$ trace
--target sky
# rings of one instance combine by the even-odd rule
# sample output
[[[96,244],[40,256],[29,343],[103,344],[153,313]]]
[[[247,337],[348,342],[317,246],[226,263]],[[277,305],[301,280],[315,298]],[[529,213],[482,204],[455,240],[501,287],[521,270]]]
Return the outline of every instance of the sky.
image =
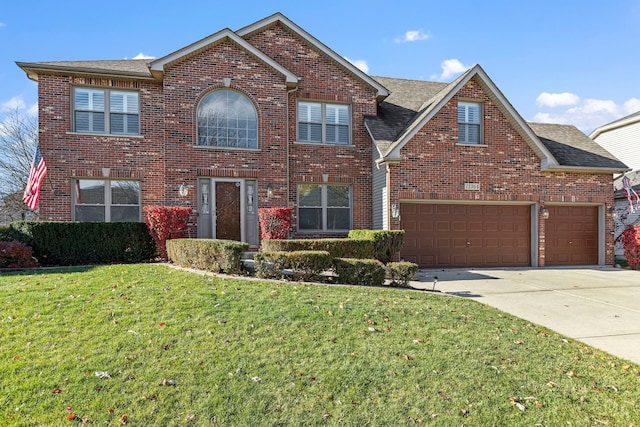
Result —
[[[572,124],[588,134],[597,127],[640,110],[640,57],[637,46],[640,35],[640,0],[601,1],[597,0],[459,0],[455,1],[429,0],[325,0],[319,2],[272,0],[176,0],[90,2],[71,0],[7,0],[0,9],[0,115],[16,108],[28,114],[37,112],[37,87],[14,62],[26,62],[161,57],[225,28],[238,30],[276,12],[280,12],[334,51],[371,75],[423,80],[450,82],[468,68],[478,63],[526,121]]]

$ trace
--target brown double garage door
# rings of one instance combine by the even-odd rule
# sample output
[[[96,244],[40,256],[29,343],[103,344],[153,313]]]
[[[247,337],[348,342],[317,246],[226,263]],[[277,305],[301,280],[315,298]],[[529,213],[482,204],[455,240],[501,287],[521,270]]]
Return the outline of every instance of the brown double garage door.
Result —
[[[405,231],[405,243],[401,254],[403,259],[413,262],[424,268],[479,267],[512,267],[532,265],[532,207],[528,205],[482,205],[402,203],[401,208],[401,226]],[[550,218],[545,220],[546,238],[545,249],[546,265],[585,265],[598,264],[598,235],[597,206],[549,206]]]

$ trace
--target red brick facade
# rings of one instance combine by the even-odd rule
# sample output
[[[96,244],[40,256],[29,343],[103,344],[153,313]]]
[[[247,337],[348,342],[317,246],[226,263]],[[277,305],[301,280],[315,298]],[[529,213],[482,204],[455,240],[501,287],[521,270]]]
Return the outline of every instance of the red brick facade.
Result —
[[[354,229],[373,228],[373,197],[373,163],[378,154],[365,123],[365,117],[376,116],[380,88],[316,42],[277,20],[244,33],[240,42],[232,37],[223,37],[164,63],[162,72],[144,77],[101,74],[79,70],[38,73],[40,146],[49,170],[41,194],[39,215],[44,220],[73,220],[73,182],[79,178],[117,178],[140,181],[141,207],[152,205],[184,205],[199,209],[199,180],[211,178],[248,180],[256,184],[256,206],[261,207],[297,207],[297,185],[303,183],[347,183],[351,189],[351,224]],[[540,158],[524,138],[502,106],[496,104],[484,83],[474,76],[401,148],[399,161],[388,162],[388,207],[403,202],[447,202],[540,204],[581,204],[602,206],[606,209],[613,205],[610,173],[543,172]],[[197,145],[196,114],[199,102],[211,92],[225,87],[241,93],[255,106],[258,120],[258,145],[256,149],[213,148]],[[128,136],[73,133],[73,90],[75,86],[136,90],[139,94],[140,135]],[[351,145],[297,143],[297,101],[310,101],[346,104],[350,107]],[[484,145],[457,145],[458,100],[482,102]],[[537,222],[535,265],[545,266],[545,223],[541,220]],[[613,264],[612,220],[603,215],[605,264]],[[248,44],[300,79],[292,86],[279,69],[242,43]],[[188,195],[180,196],[178,189],[183,182],[189,190]],[[399,228],[399,219],[389,219],[389,228]],[[299,233],[294,228],[292,237],[310,237],[312,233]],[[479,189],[465,189],[465,183],[479,184]],[[273,194],[267,194],[267,186],[273,189]]]

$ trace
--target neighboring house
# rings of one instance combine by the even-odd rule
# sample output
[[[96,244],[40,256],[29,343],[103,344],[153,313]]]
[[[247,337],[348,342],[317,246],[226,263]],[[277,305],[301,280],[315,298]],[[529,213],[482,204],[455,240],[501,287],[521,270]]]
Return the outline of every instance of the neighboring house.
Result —
[[[144,220],[144,207],[151,205],[190,205],[197,213],[197,237],[241,240],[259,246],[257,213],[259,207],[294,207],[293,237],[344,236],[351,229],[406,229],[406,243],[401,256],[425,267],[478,267],[613,264],[612,219],[606,214],[613,203],[612,174],[626,171],[626,166],[572,126],[527,124],[481,68],[477,65],[449,84],[368,76],[280,13],[236,31],[225,29],[157,60],[78,61],[17,63],[38,84],[40,145],[50,173],[39,203],[41,219],[103,221]]]
[[[590,137],[600,145],[628,165],[633,171],[623,175],[629,178],[636,193],[640,192],[640,111],[599,127],[592,132]],[[616,220],[615,225],[615,250],[616,258],[624,258],[624,249],[620,237],[628,224],[640,224],[640,210],[635,202],[633,211],[630,210],[630,204],[622,189],[622,175],[614,178]]]

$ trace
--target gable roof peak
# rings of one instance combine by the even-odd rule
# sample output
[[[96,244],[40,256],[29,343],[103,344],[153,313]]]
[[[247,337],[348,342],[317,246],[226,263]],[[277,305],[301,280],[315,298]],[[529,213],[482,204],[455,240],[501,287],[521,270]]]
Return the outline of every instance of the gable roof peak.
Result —
[[[378,101],[380,101],[389,95],[389,91],[381,84],[323,43],[295,23],[280,12],[275,13],[235,32],[239,37],[245,37],[251,34],[275,23],[280,23],[335,61],[372,87],[376,90]]]
[[[213,34],[154,61],[150,63],[149,67],[152,73],[163,74],[165,66],[174,62],[179,61],[223,40],[228,39],[284,76],[288,87],[295,87],[300,79],[293,73],[274,60],[229,29],[226,28]]]

